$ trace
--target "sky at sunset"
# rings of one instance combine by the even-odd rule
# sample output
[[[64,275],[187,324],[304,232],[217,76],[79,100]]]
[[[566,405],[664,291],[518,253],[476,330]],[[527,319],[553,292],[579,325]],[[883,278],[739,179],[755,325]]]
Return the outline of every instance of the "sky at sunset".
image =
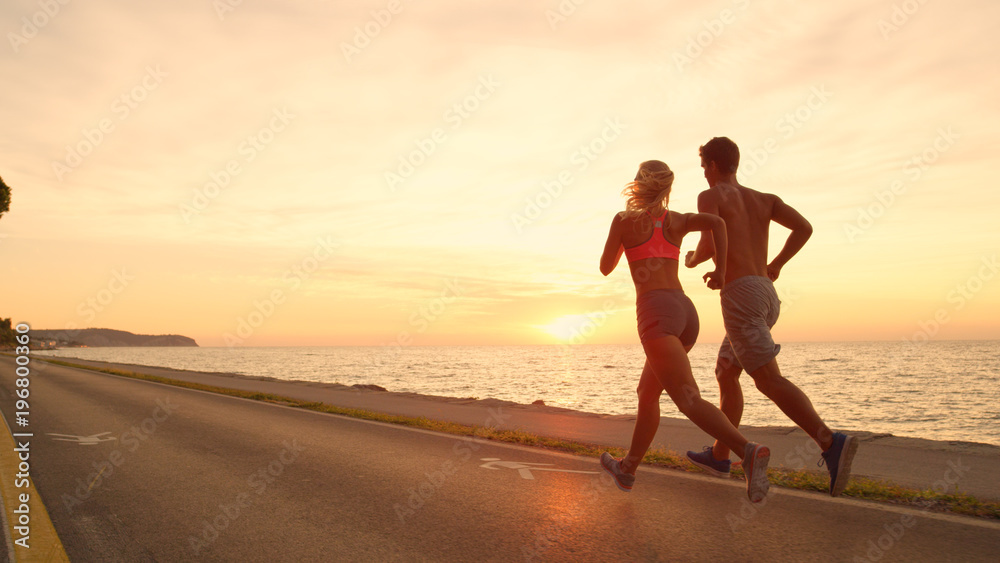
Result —
[[[612,216],[625,206],[620,192],[644,159],[662,159],[676,171],[670,209],[695,212],[697,194],[706,188],[697,148],[714,136],[729,136],[742,148],[740,182],[779,195],[813,223],[814,236],[775,283],[784,303],[775,340],[1000,339],[1000,189],[992,185],[1000,143],[1000,4],[991,0],[810,2],[734,0],[699,3],[463,0],[323,2],[210,0],[140,3],[7,0],[0,7],[2,25],[0,175],[13,189],[11,208],[0,220],[0,315],[42,329],[104,327],[144,334],[187,334],[203,346],[637,343],[633,289],[624,263],[606,279],[597,267]],[[701,282],[707,264],[679,274],[702,319],[701,342],[719,342],[723,334],[718,296]],[[789,231],[774,225],[771,244],[774,256]],[[688,235],[681,252],[694,249],[698,236]]]

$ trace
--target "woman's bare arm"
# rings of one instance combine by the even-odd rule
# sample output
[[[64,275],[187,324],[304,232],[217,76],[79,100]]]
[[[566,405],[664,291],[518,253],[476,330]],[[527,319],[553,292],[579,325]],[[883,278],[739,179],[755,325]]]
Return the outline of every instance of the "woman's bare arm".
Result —
[[[621,240],[622,220],[622,214],[618,213],[614,218],[611,225],[607,241],[600,262],[600,269],[603,275],[607,276],[614,270],[617,265],[624,250]]]
[[[700,239],[695,251],[688,252],[685,259],[685,266],[689,268],[693,268],[711,258],[716,258],[716,250],[713,242],[713,238],[703,231]],[[699,212],[718,216],[718,206],[709,190],[699,194],[698,201]]]
[[[688,214],[686,225],[686,232],[702,231],[702,240],[707,239],[705,231],[711,231],[711,240],[714,244],[716,268],[714,271],[705,274],[704,278],[710,289],[721,289],[724,284],[726,269],[726,263],[728,247],[728,242],[725,221],[717,215],[706,213]]]

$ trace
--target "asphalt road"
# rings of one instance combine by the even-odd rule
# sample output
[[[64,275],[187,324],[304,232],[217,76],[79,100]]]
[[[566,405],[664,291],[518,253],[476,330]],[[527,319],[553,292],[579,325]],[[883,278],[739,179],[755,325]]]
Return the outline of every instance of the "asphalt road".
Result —
[[[671,471],[642,468],[632,494],[620,493],[603,474],[595,460],[316,413],[58,366],[33,363],[30,412],[32,475],[70,559],[76,561],[543,561],[653,561],[658,560],[833,561],[996,561],[1000,553],[1000,525],[801,492],[777,491],[763,505],[749,505],[742,484]],[[0,357],[0,407],[12,428],[14,407],[12,358]]]

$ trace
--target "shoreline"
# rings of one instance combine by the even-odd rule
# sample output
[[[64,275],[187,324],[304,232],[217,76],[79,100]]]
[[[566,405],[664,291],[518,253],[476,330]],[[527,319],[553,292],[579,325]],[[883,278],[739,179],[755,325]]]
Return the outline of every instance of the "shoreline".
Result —
[[[604,447],[628,447],[635,419],[634,415],[604,415],[551,406],[522,404],[494,399],[459,398],[375,390],[341,384],[281,380],[272,377],[190,371],[138,365],[52,357],[56,361],[97,370],[110,369],[250,393],[267,394],[312,403],[318,402],[340,408],[369,411],[386,415],[428,419],[441,422],[527,432],[540,437],[567,440]],[[960,441],[939,441],[859,431],[849,432],[861,441],[852,474],[915,489],[965,493],[983,500],[1000,501],[1000,446]],[[768,445],[772,452],[772,467],[793,470],[819,471],[814,464],[820,459],[818,446],[798,428],[741,426],[748,439]],[[712,440],[689,420],[663,417],[652,447],[680,453],[689,450],[698,451]]]
[[[150,370],[211,376],[236,380],[251,381],[344,391],[356,391],[360,389],[385,393],[392,397],[423,399],[430,401],[466,405],[479,405],[485,407],[500,406],[514,408],[524,408],[539,412],[565,414],[574,416],[635,420],[634,414],[613,414],[579,410],[567,407],[522,403],[501,399],[427,394],[407,391],[395,391],[376,384],[348,384],[277,378],[269,376],[240,374],[228,372],[203,371],[169,367],[83,359],[72,357],[43,355],[38,358],[145,373]],[[897,435],[890,432],[881,432],[839,427],[835,430],[874,439],[891,441],[892,445],[936,449],[956,449],[962,451],[978,451],[982,448],[982,453],[1000,455],[1000,444],[957,439],[939,439]],[[741,429],[751,429],[787,433],[799,430],[789,421],[789,425],[741,425]],[[687,418],[663,416],[661,420],[687,424]],[[161,376],[171,378],[169,374]]]

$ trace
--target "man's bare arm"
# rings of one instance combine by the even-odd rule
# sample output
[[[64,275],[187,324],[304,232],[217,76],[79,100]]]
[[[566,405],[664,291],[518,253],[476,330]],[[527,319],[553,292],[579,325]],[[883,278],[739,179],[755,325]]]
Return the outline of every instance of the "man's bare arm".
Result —
[[[794,256],[798,253],[812,235],[813,229],[811,225],[799,212],[776,197],[772,213],[772,220],[792,231],[782,249],[767,267],[768,277],[773,281],[777,279],[783,266]]]
[[[714,243],[712,230],[702,231],[700,239],[695,251],[689,251],[686,256],[685,261],[685,266],[689,268],[693,268],[711,258],[716,258],[716,248]],[[709,191],[705,191],[699,194],[698,201],[698,209],[699,213],[706,213],[718,216],[719,212],[718,205],[713,196]]]

